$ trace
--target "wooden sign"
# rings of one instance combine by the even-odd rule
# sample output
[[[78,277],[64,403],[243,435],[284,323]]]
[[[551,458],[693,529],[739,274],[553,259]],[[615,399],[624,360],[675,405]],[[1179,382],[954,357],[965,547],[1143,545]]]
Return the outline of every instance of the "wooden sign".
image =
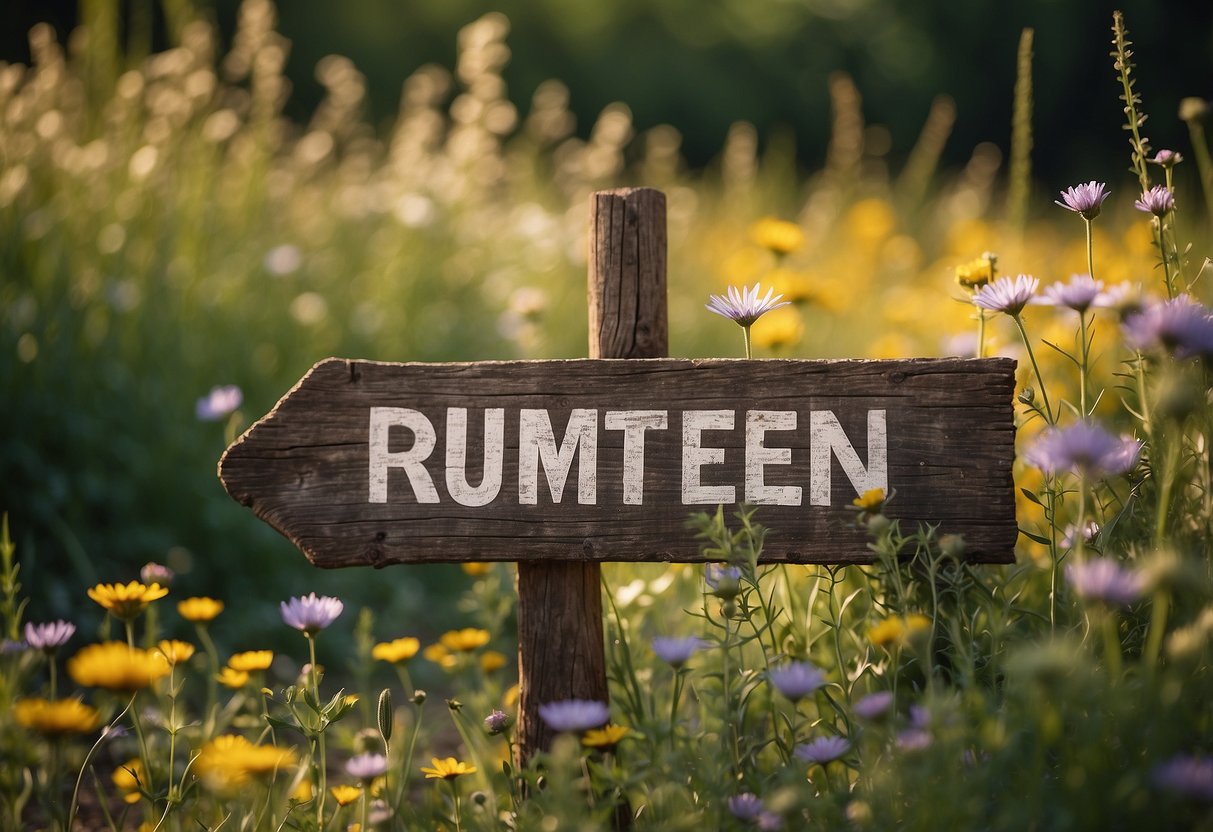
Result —
[[[805,563],[870,561],[867,533],[856,527],[852,499],[875,487],[895,495],[886,513],[964,536],[970,561],[1010,562],[1017,533],[1012,484],[1014,362],[1008,359],[920,359],[895,361],[592,360],[401,364],[329,359],[318,364],[222,457],[219,475],[230,494],[294,542],[315,565],[323,567],[470,560],[699,561],[698,543],[685,524],[690,513],[744,502],[760,506],[757,519],[769,528],[764,561]]]

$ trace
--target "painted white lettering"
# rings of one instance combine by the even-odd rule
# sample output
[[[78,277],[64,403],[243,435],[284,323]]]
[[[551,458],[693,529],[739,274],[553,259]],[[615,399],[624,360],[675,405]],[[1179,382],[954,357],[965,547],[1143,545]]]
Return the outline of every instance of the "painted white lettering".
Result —
[[[448,408],[446,428],[446,483],[449,494],[458,504],[466,506],[484,506],[497,497],[501,489],[504,451],[504,408],[486,408],[484,415],[484,440],[483,473],[479,487],[471,487],[467,480],[467,429],[468,417],[466,408]]]
[[[538,468],[541,460],[553,502],[560,504],[574,454],[579,456],[578,489],[578,504],[591,505],[596,503],[597,440],[598,410],[594,409],[575,408],[571,412],[561,446],[557,451],[550,417],[546,409],[521,409],[520,414],[519,445],[519,503],[535,505],[538,500]]]
[[[747,411],[746,418],[745,472],[745,501],[757,505],[776,505],[799,506],[802,500],[802,488],[798,486],[769,486],[765,484],[764,466],[769,465],[787,465],[791,463],[791,448],[768,448],[765,443],[767,430],[782,431],[795,430],[797,423],[797,413],[793,411]]]
[[[701,466],[724,463],[724,448],[703,448],[701,434],[702,430],[730,430],[734,429],[735,415],[731,410],[692,410],[683,412],[682,449],[682,501],[683,505],[704,504],[733,504],[736,500],[736,486],[704,486],[701,480]]]
[[[604,417],[604,425],[607,430],[624,430],[623,457],[623,503],[627,505],[643,505],[643,498],[645,431],[649,429],[658,429],[663,430],[668,428],[668,412],[663,410],[630,410],[626,411],[608,411]]]
[[[432,424],[426,416],[417,410],[391,407],[371,407],[369,429],[369,503],[387,503],[388,470],[392,468],[404,468],[419,504],[438,503],[439,498],[429,473],[423,463],[433,451],[436,443],[436,435]],[[413,433],[413,445],[407,451],[389,452],[389,436],[391,427],[405,427]]]
[[[868,460],[866,468],[860,461],[855,449],[845,435],[834,412],[827,411],[810,411],[811,460],[810,465],[810,504],[817,506],[831,505],[831,479],[832,455],[836,455],[843,470],[858,496],[875,487],[888,491],[886,410],[868,410]]]

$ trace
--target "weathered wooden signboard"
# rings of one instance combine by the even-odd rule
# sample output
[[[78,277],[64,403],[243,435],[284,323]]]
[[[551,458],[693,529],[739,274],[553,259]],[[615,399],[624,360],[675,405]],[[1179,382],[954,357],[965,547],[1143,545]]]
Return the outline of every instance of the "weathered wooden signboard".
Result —
[[[887,513],[963,535],[972,561],[1007,561],[1017,535],[1011,479],[1013,360],[920,359],[896,361],[588,360],[405,364],[330,359],[317,364],[277,407],[225,453],[219,471],[228,492],[293,541],[315,565],[323,567],[473,560],[697,561],[701,556],[685,521],[691,512],[744,502],[760,506],[758,520],[770,528],[765,560],[803,563],[871,560],[864,532],[856,528],[852,500],[873,487],[895,494]]]

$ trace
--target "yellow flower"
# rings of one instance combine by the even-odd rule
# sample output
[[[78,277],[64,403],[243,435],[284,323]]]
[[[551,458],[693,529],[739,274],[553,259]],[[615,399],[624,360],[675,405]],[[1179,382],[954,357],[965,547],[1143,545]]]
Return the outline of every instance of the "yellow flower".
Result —
[[[426,779],[440,779],[451,780],[465,774],[471,774],[477,771],[476,767],[450,757],[441,760],[435,757],[431,759],[432,767],[421,767],[421,771],[426,775]]]
[[[443,644],[437,643],[426,647],[422,652],[424,658],[438,665],[444,669],[453,669],[458,663],[457,659]]]
[[[874,645],[886,647],[901,641],[904,636],[905,628],[903,620],[896,616],[889,616],[868,630],[868,638]]]
[[[259,651],[246,651],[232,655],[227,664],[232,670],[248,672],[269,669],[273,659],[273,652],[268,650]]]
[[[126,584],[99,584],[87,590],[88,596],[117,618],[127,620],[135,618],[153,601],[160,599],[168,594],[168,589],[154,582],[149,586],[137,581],[132,581]]]
[[[509,709],[517,705],[520,697],[520,684],[514,684],[507,690],[503,696],[503,704]]]
[[[477,577],[485,575],[490,573],[492,569],[492,564],[483,562],[465,562],[461,564],[462,570],[469,576]]]
[[[956,267],[955,276],[958,284],[966,289],[975,290],[992,282],[996,275],[996,257],[988,253],[980,257]]]
[[[440,640],[441,644],[449,650],[457,652],[470,652],[486,645],[490,639],[490,635],[487,630],[472,628],[466,628],[461,630],[455,630],[445,633]]]
[[[588,747],[610,750],[614,748],[619,742],[631,732],[628,727],[619,725],[609,724],[601,728],[591,730],[585,733],[582,739],[582,744]]]
[[[129,804],[137,803],[141,797],[140,790],[146,782],[147,778],[140,759],[133,758],[116,769],[112,775],[112,782],[122,793],[123,800]]]
[[[183,641],[175,640],[162,640],[157,644],[157,649],[168,661],[172,666],[187,661],[194,655],[196,648],[191,644]]]
[[[224,609],[224,602],[207,597],[190,597],[178,603],[177,608],[181,617],[188,621],[195,622],[209,622],[218,616]]]
[[[776,309],[766,314],[755,326],[752,331],[752,341],[754,345],[767,349],[778,349],[795,345],[800,342],[803,336],[804,328],[801,313],[791,306]]]
[[[507,657],[503,654],[497,651],[490,650],[483,653],[480,657],[480,664],[481,668],[484,673],[490,673],[505,667],[508,663]]]
[[[249,682],[249,674],[247,671],[237,670],[229,666],[223,668],[216,678],[224,686],[234,690],[244,687]]]
[[[352,803],[358,800],[362,793],[362,789],[358,786],[346,785],[338,785],[330,788],[330,791],[339,806],[343,807]]]
[[[916,632],[922,631],[930,628],[932,623],[930,618],[922,614],[912,614],[905,619],[907,636],[913,635]]]
[[[776,294],[782,295],[783,299],[797,303],[806,303],[814,299],[813,282],[807,274],[781,267],[773,269],[768,273],[763,281],[764,285],[770,285]]]
[[[752,224],[749,230],[750,236],[754,243],[779,255],[785,255],[802,247],[806,239],[802,229],[795,223],[771,217],[765,217]]]
[[[86,646],[67,661],[67,670],[72,679],[81,685],[119,691],[130,692],[144,688],[170,673],[171,667],[165,656],[159,652],[133,648],[122,642],[112,641]]]
[[[221,735],[203,746],[194,764],[194,771],[207,787],[215,791],[228,792],[243,786],[251,777],[272,774],[281,769],[296,766],[297,756],[293,748],[255,745],[241,735]]]
[[[372,649],[372,659],[383,661],[395,664],[406,662],[415,656],[421,646],[418,638],[406,637],[396,639],[390,642],[377,643]]]
[[[302,779],[289,796],[289,800],[301,803],[306,803],[311,801],[314,795],[314,790],[313,785],[310,779]]]
[[[874,512],[880,509],[886,500],[884,490],[879,488],[875,488],[867,491],[861,496],[852,501],[853,505],[863,511],[870,512]]]
[[[18,724],[46,735],[63,735],[71,733],[87,733],[96,728],[100,721],[98,710],[76,699],[47,700],[43,699],[18,699],[13,706],[13,713]]]

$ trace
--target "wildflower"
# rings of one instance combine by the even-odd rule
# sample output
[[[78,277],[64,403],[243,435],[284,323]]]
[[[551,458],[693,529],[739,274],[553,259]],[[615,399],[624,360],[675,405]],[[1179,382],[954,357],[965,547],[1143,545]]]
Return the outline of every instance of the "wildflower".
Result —
[[[740,591],[740,583],[741,573],[739,568],[732,566],[726,566],[710,563],[705,567],[704,578],[713,595],[724,600],[733,599]]]
[[[1213,758],[1205,755],[1179,755],[1155,768],[1153,775],[1154,784],[1159,788],[1186,796],[1213,803]]]
[[[1174,209],[1175,205],[1174,196],[1170,189],[1162,185],[1156,185],[1143,193],[1139,199],[1135,201],[1134,206],[1139,211],[1152,214],[1157,217],[1163,217]]]
[[[215,677],[221,684],[230,689],[237,690],[244,687],[249,681],[250,676],[247,671],[237,670],[231,667],[224,667],[219,674]]]
[[[122,792],[123,801],[128,804],[133,804],[139,802],[141,795],[142,784],[146,782],[147,777],[140,758],[132,758],[114,770],[111,776],[112,783]]]
[[[441,643],[436,643],[426,647],[422,652],[423,657],[427,660],[432,662],[447,670],[455,668],[458,664],[457,658]]]
[[[1049,475],[1069,471],[1087,476],[1102,477],[1126,473],[1136,465],[1142,446],[1141,441],[1115,437],[1097,425],[1085,422],[1078,422],[1063,428],[1051,428],[1042,433],[1025,454],[1025,460]]]
[[[704,640],[698,637],[693,636],[688,638],[660,637],[654,638],[652,642],[652,649],[656,656],[676,668],[683,666],[695,652],[705,646]]]
[[[793,753],[796,757],[802,761],[824,765],[839,758],[848,752],[851,747],[851,742],[842,736],[823,736],[804,744],[797,745]]]
[[[728,805],[730,813],[736,818],[744,822],[754,822],[765,808],[761,799],[751,792],[745,792],[728,798]]]
[[[273,774],[281,769],[296,766],[298,758],[293,748],[282,748],[272,745],[256,745],[240,735],[227,734],[219,736],[202,746],[194,763],[194,771],[207,787],[215,791],[226,792],[245,786],[250,777]]]
[[[767,349],[777,350],[797,344],[803,339],[804,326],[801,314],[794,307],[776,311],[763,319],[762,325],[756,328],[752,335],[752,343]]]
[[[1055,204],[1066,209],[1079,214],[1089,221],[1095,219],[1100,213],[1102,204],[1110,194],[1105,183],[1090,182],[1073,186],[1060,193],[1061,201],[1055,200]]]
[[[407,637],[396,639],[390,642],[379,643],[373,646],[371,655],[374,660],[384,661],[394,664],[403,663],[413,658],[421,647],[418,638]]]
[[[1139,349],[1158,349],[1174,353],[1177,357],[1186,358],[1197,355],[1213,358],[1213,318],[1210,314],[1210,310],[1186,295],[1181,295],[1168,301],[1155,304],[1125,318],[1123,329],[1127,342]]]
[[[956,281],[962,287],[968,290],[973,291],[985,286],[995,279],[997,256],[987,251],[981,257],[956,267],[955,272]]]
[[[933,738],[929,731],[921,728],[911,728],[898,733],[895,742],[897,748],[903,751],[916,751],[928,748],[933,742]]]
[[[196,407],[196,418],[201,421],[218,421],[233,412],[241,405],[243,398],[242,390],[236,385],[214,386],[209,394],[197,400]]]
[[[1039,285],[1038,279],[1029,275],[1020,274],[1014,278],[1004,276],[981,288],[973,295],[972,302],[979,307],[987,310],[1005,313],[1012,316],[1017,316],[1033,297]]]
[[[493,710],[484,720],[485,729],[491,735],[498,735],[503,733],[513,726],[514,721],[513,717],[500,710]]]
[[[1118,284],[1108,287],[1105,291],[1105,305],[1114,310],[1123,318],[1141,311],[1144,303],[1141,285],[1124,281]]]
[[[338,806],[344,807],[357,801],[361,796],[363,791],[361,787],[349,785],[338,785],[330,788],[330,792],[338,804]]]
[[[157,651],[166,658],[170,665],[174,665],[188,661],[194,654],[196,650],[193,644],[178,640],[161,640],[157,645]]]
[[[1072,548],[1079,542],[1080,536],[1079,527],[1075,524],[1068,524],[1063,533],[1061,543],[1064,548]],[[1084,544],[1089,545],[1093,543],[1097,537],[1100,530],[1099,524],[1094,521],[1088,521],[1081,532],[1081,539]]]
[[[26,643],[32,648],[46,652],[52,652],[67,642],[75,632],[76,628],[74,624],[61,620],[53,622],[37,624],[27,622],[24,627],[24,635]]]
[[[769,678],[772,684],[781,694],[794,702],[814,692],[824,686],[826,682],[825,675],[820,669],[808,662],[791,662],[781,667],[773,668],[769,671]]]
[[[749,230],[750,237],[754,243],[778,255],[784,255],[794,252],[803,246],[805,241],[804,232],[798,224],[792,222],[771,217],[765,217],[752,224]]]
[[[431,759],[431,767],[421,767],[421,771],[426,775],[426,779],[435,779],[452,780],[465,774],[472,774],[477,771],[476,767],[461,761],[457,761],[453,756],[442,759],[435,757]]]
[[[125,692],[131,692],[147,687],[170,673],[171,667],[165,657],[159,652],[130,647],[124,642],[110,641],[85,647],[68,660],[67,669],[71,678],[81,685]]]
[[[631,732],[628,727],[619,725],[609,724],[600,728],[592,729],[586,732],[582,739],[582,744],[587,747],[611,750],[624,738]]]
[[[13,705],[13,713],[15,720],[19,725],[49,736],[60,736],[72,733],[88,733],[96,728],[100,720],[100,715],[97,710],[76,698],[55,700],[39,699],[17,699]]]
[[[1142,597],[1146,588],[1142,576],[1132,570],[1126,569],[1110,558],[1088,560],[1084,563],[1070,563],[1066,570],[1066,576],[1078,596],[1085,599],[1100,601],[1116,606],[1127,606]]]
[[[182,618],[188,621],[199,623],[209,622],[218,616],[224,609],[224,602],[207,597],[191,597],[180,601],[177,606],[178,611]]]
[[[453,652],[471,652],[487,644],[490,639],[490,634],[487,630],[475,628],[465,628],[461,630],[450,631],[441,635],[440,642],[444,647]]]
[[[479,577],[489,574],[492,570],[492,564],[483,562],[465,562],[461,564],[462,571],[466,574],[473,577]]]
[[[580,733],[605,725],[609,718],[609,709],[606,703],[595,701],[573,699],[547,703],[539,705],[539,715],[549,727],[558,732]]]
[[[293,802],[302,803],[308,803],[314,798],[314,790],[312,780],[305,778],[297,785],[290,795],[289,800]]]
[[[166,566],[153,562],[149,562],[140,569],[140,579],[144,584],[158,583],[164,586],[169,586],[175,576],[172,570]]]
[[[868,638],[874,645],[885,647],[892,645],[901,641],[904,635],[905,629],[903,620],[896,616],[890,616],[868,629]]]
[[[765,297],[759,300],[760,284],[756,283],[752,288],[739,290],[734,286],[728,286],[727,296],[709,295],[710,301],[706,306],[708,310],[732,320],[747,331],[765,313],[783,306],[790,305],[790,301],[780,302],[782,295],[774,295],[774,289],[769,289]]]
[[[346,765],[346,772],[352,777],[369,784],[373,780],[386,774],[388,767],[388,762],[385,755],[366,753],[351,758]]]
[[[138,616],[151,602],[159,599],[168,594],[168,589],[157,584],[145,585],[138,581],[132,581],[126,584],[98,584],[87,591],[88,596],[115,617],[124,620],[131,620]]]
[[[877,691],[863,697],[854,703],[852,710],[854,714],[862,719],[873,720],[885,714],[893,704],[894,697],[891,691]]]
[[[852,505],[861,511],[871,513],[876,513],[881,511],[886,501],[884,490],[880,488],[868,489],[863,495],[852,500]]]
[[[784,825],[782,817],[776,813],[771,811],[764,811],[760,813],[755,821],[755,827],[763,832],[777,832],[783,829]]]
[[[1086,274],[1076,274],[1066,283],[1055,283],[1045,288],[1043,295],[1033,299],[1034,304],[1067,307],[1082,314],[1092,307],[1107,307],[1112,299],[1102,291],[1104,284]]]
[[[329,596],[318,596],[313,592],[307,596],[293,597],[288,601],[280,604],[282,617],[287,625],[299,630],[309,637],[317,632],[326,628],[340,615],[343,609],[343,604],[339,599]]]
[[[497,651],[490,650],[483,653],[480,657],[479,662],[482,672],[486,673],[491,673],[504,667],[508,664],[508,660],[505,655]]]
[[[231,655],[227,666],[234,670],[249,672],[269,669],[273,659],[273,652],[269,650],[261,650],[257,651],[247,651]]]
[[[1157,164],[1165,168],[1170,168],[1177,164],[1181,163],[1184,159],[1181,153],[1166,149],[1160,149],[1156,154],[1154,158],[1147,160],[1152,163]]]

